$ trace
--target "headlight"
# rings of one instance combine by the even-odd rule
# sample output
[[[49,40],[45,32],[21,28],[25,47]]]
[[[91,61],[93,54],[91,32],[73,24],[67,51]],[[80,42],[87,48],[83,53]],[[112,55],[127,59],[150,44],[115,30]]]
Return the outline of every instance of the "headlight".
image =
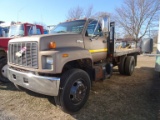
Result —
[[[51,56],[43,56],[42,61],[43,70],[44,69],[53,69],[53,57]]]
[[[53,63],[53,57],[49,56],[47,56],[46,59],[46,63],[52,65]]]

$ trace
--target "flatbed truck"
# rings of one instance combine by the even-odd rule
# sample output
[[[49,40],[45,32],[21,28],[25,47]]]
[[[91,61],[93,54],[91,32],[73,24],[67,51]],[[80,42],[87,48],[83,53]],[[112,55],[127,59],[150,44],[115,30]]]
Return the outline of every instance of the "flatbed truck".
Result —
[[[8,58],[8,79],[15,84],[16,87],[18,88],[22,87],[35,92],[46,95],[53,96],[57,105],[61,107],[63,111],[72,112],[77,112],[83,107],[87,100],[89,96],[91,85],[93,81],[104,80],[111,77],[112,73],[112,68],[117,65],[120,73],[120,74],[125,75],[131,76],[137,63],[137,57],[140,53],[140,48],[120,49],[115,49],[115,23],[109,21],[109,16],[105,15],[101,16],[99,20],[93,19],[81,19],[68,21],[58,24],[51,32],[54,34],[46,35],[42,35],[27,37],[16,38],[9,41]]]

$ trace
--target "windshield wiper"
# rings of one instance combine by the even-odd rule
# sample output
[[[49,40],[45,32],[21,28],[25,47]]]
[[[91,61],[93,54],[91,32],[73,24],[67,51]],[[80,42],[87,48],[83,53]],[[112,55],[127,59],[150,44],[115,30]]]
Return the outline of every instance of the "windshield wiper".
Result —
[[[14,37],[16,35],[10,35],[10,37]]]
[[[23,34],[17,34],[19,35],[15,35],[18,36],[23,36]]]
[[[66,33],[68,31],[59,31],[56,33]]]

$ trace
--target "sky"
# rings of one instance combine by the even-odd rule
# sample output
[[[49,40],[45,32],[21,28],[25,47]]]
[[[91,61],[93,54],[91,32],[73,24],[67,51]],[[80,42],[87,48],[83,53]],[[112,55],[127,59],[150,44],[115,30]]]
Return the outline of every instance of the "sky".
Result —
[[[79,6],[85,9],[90,6],[93,6],[93,12],[95,13],[101,11],[112,13],[114,12],[116,7],[120,7],[123,2],[123,0],[0,0],[0,21],[4,21],[8,22],[13,21],[17,21],[33,23],[43,23],[46,25],[55,25],[66,20],[67,18],[68,11],[72,8]]]

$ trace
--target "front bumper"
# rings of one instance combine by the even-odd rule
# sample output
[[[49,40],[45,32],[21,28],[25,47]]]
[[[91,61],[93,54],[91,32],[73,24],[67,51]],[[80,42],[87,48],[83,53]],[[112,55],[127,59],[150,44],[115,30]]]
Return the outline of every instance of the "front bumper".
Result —
[[[26,73],[19,71],[18,71],[8,68],[8,79],[15,84],[16,84],[20,86],[35,92],[46,95],[53,96],[57,96],[59,91],[60,79],[61,78],[55,77],[51,77],[41,76],[35,75],[31,73]]]

